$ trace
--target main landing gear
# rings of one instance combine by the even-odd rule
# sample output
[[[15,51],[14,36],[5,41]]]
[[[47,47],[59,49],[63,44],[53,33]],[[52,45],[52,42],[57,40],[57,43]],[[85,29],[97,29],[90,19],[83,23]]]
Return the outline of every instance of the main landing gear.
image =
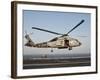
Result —
[[[51,47],[51,52],[53,52],[53,49]]]
[[[69,50],[72,50],[72,47],[69,47]]]

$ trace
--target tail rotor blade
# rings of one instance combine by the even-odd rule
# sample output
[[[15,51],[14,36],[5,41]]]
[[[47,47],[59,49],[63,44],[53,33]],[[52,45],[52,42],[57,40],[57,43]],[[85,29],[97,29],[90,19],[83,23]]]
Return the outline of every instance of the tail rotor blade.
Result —
[[[28,35],[32,35],[34,33],[32,32]]]
[[[25,34],[27,34],[27,31],[25,29]]]

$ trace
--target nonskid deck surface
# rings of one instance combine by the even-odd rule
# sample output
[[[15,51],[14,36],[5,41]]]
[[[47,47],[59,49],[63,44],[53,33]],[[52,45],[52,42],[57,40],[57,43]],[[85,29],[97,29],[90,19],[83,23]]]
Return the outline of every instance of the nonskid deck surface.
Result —
[[[62,67],[69,67],[82,66],[90,66],[91,64],[91,62],[90,57],[77,57],[73,58],[66,58],[68,59],[63,58],[57,59],[59,58],[37,58],[27,59],[23,61],[23,69],[34,69],[45,68],[49,68]]]

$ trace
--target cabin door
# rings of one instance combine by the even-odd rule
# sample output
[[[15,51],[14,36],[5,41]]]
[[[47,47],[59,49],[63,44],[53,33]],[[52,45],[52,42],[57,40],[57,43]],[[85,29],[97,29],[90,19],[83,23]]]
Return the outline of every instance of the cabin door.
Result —
[[[69,40],[65,40],[65,46],[68,47],[69,45]]]

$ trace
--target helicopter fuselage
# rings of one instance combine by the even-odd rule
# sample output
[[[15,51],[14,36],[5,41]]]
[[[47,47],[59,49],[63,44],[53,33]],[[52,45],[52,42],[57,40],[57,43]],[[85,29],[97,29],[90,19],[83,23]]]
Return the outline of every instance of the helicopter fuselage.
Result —
[[[80,42],[76,39],[68,37],[69,36],[65,37],[57,37],[52,39],[52,40],[45,42],[35,44],[30,38],[29,35],[27,35],[29,40],[25,45],[26,46],[31,47],[44,48],[54,48],[63,49],[70,48],[71,49],[73,47],[77,47],[81,45],[81,42]]]
[[[58,35],[61,35],[58,37],[56,37],[46,42],[39,43],[35,44],[31,39],[27,33],[25,36],[25,38],[29,41],[24,45],[30,47],[44,48],[56,48],[60,49],[69,48],[69,50],[72,50],[72,47],[77,47],[81,45],[81,41],[80,43],[77,39],[69,37],[68,34],[70,33],[85,21],[83,20],[80,21],[80,22],[65,34],[58,33],[53,31],[48,30],[35,27],[32,27],[32,29],[33,29],[46,32]]]

